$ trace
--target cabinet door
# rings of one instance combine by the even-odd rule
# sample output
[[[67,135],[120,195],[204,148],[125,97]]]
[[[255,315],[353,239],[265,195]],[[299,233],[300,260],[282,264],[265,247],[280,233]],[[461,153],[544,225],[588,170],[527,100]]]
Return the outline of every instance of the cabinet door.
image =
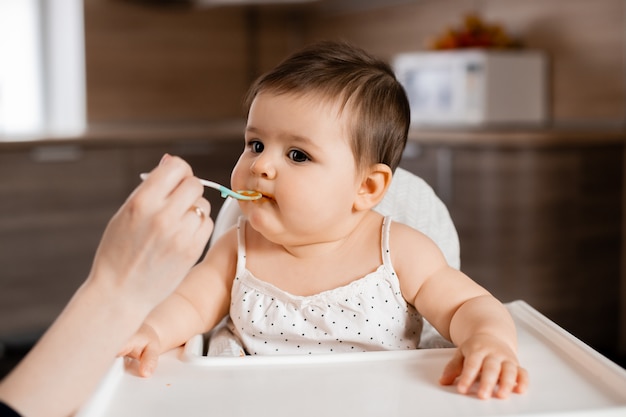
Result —
[[[180,156],[190,163],[196,175],[229,185],[230,173],[242,149],[242,142],[234,140],[207,140],[156,144],[152,143],[94,148],[84,148],[75,144],[42,146],[19,151],[0,152],[0,287],[0,336],[31,335],[35,337],[51,323],[87,275],[97,246],[108,221],[140,181],[139,173],[149,171],[157,164],[164,153]],[[211,217],[215,218],[223,201],[218,191],[206,190],[205,195],[212,205]]]
[[[97,245],[107,222],[125,198],[123,176],[120,151],[108,149],[86,149],[72,145],[50,145],[20,151],[0,153],[0,266],[0,335],[38,333],[50,324],[88,274]]]
[[[517,147],[503,148],[478,146],[458,147],[432,144],[423,146],[419,153],[405,157],[402,166],[428,180],[447,205],[459,235],[462,270],[504,302],[523,299],[584,341],[607,354],[615,352],[618,331],[620,274],[620,259],[623,176],[623,153],[621,145],[547,148]]]

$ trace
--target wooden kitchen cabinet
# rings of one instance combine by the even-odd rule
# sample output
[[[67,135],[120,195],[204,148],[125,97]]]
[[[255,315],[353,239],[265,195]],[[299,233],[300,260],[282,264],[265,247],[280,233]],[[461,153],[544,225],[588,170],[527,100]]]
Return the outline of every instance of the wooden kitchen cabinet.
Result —
[[[231,134],[227,131],[222,140],[202,131],[187,138],[160,138],[123,139],[124,135],[99,134],[97,138],[16,144],[0,143],[0,300],[0,345],[7,341],[29,343],[39,336],[55,318],[87,275],[100,238],[109,220],[140,181],[139,173],[149,171],[157,164],[164,153],[181,156],[190,163],[198,176],[229,184],[230,172],[243,148],[238,129]],[[211,216],[215,218],[223,201],[218,191],[207,190],[204,195],[212,204]]]
[[[115,149],[87,149],[73,145],[52,146],[41,145],[29,149],[0,153],[0,266],[0,335],[9,334],[36,333],[52,321],[88,273],[100,237],[108,220],[123,200],[124,173],[119,169],[122,159],[122,151]]]
[[[524,300],[577,336],[601,351],[611,354],[617,350],[620,322],[620,297],[624,154],[623,138],[599,139],[592,133],[585,141],[577,135],[572,138],[528,133],[527,137],[510,141],[506,133],[494,138],[476,131],[470,135],[414,132],[401,165],[429,182],[447,205],[459,235],[461,250],[461,269],[503,301]]]

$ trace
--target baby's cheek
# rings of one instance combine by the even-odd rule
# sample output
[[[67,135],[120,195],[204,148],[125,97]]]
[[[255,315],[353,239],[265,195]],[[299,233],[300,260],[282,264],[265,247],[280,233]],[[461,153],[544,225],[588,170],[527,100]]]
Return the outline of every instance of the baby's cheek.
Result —
[[[231,189],[235,190],[246,189],[244,185],[245,181],[239,161],[231,173],[231,177],[230,181]]]

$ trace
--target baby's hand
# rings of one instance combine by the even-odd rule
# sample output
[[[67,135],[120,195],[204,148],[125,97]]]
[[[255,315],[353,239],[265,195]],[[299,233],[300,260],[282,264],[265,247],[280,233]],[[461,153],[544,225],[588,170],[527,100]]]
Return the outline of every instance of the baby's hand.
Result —
[[[161,350],[160,340],[157,334],[151,326],[144,324],[127,343],[123,349],[118,354],[118,356],[125,356],[139,361],[139,375],[143,377],[150,377],[156,368]]]
[[[489,335],[474,335],[459,346],[454,356],[445,368],[440,380],[441,385],[452,385],[458,376],[457,389],[461,394],[467,394],[474,382],[479,382],[477,396],[482,399],[490,398],[494,393],[497,398],[507,398],[511,392],[522,394],[528,387],[528,373],[524,368],[520,367],[515,353],[510,347],[497,338]]]

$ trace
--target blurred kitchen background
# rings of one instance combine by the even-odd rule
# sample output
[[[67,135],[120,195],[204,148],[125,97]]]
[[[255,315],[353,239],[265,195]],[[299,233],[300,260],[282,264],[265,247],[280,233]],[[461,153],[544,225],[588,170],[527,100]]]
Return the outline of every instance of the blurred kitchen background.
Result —
[[[346,39],[395,64],[401,53],[424,53],[431,48],[455,48],[452,54],[460,57],[458,48],[469,45],[476,54],[456,66],[467,73],[460,75],[419,59],[409,65],[408,85],[436,85],[445,105],[430,104],[431,119],[414,121],[402,166],[427,180],[447,205],[460,236],[462,269],[505,302],[521,298],[591,346],[624,366],[626,353],[625,195],[624,191],[626,127],[626,2],[619,0],[333,0],[288,2],[179,0],[0,0],[0,343],[0,375],[4,374],[46,329],[87,274],[104,225],[139,181],[138,173],[151,169],[165,152],[182,156],[192,164],[197,175],[224,183],[243,146],[242,99],[250,82],[293,50],[318,39]],[[536,51],[542,58],[538,71],[486,61],[504,51],[486,48],[496,46],[517,57]],[[538,100],[514,112],[520,118],[497,118],[497,109],[515,108],[527,91],[533,91]],[[477,25],[493,37],[469,39],[461,35]],[[221,203],[218,193],[208,192],[215,216]],[[412,106],[429,101],[416,92]],[[463,108],[470,93],[476,102]]]

